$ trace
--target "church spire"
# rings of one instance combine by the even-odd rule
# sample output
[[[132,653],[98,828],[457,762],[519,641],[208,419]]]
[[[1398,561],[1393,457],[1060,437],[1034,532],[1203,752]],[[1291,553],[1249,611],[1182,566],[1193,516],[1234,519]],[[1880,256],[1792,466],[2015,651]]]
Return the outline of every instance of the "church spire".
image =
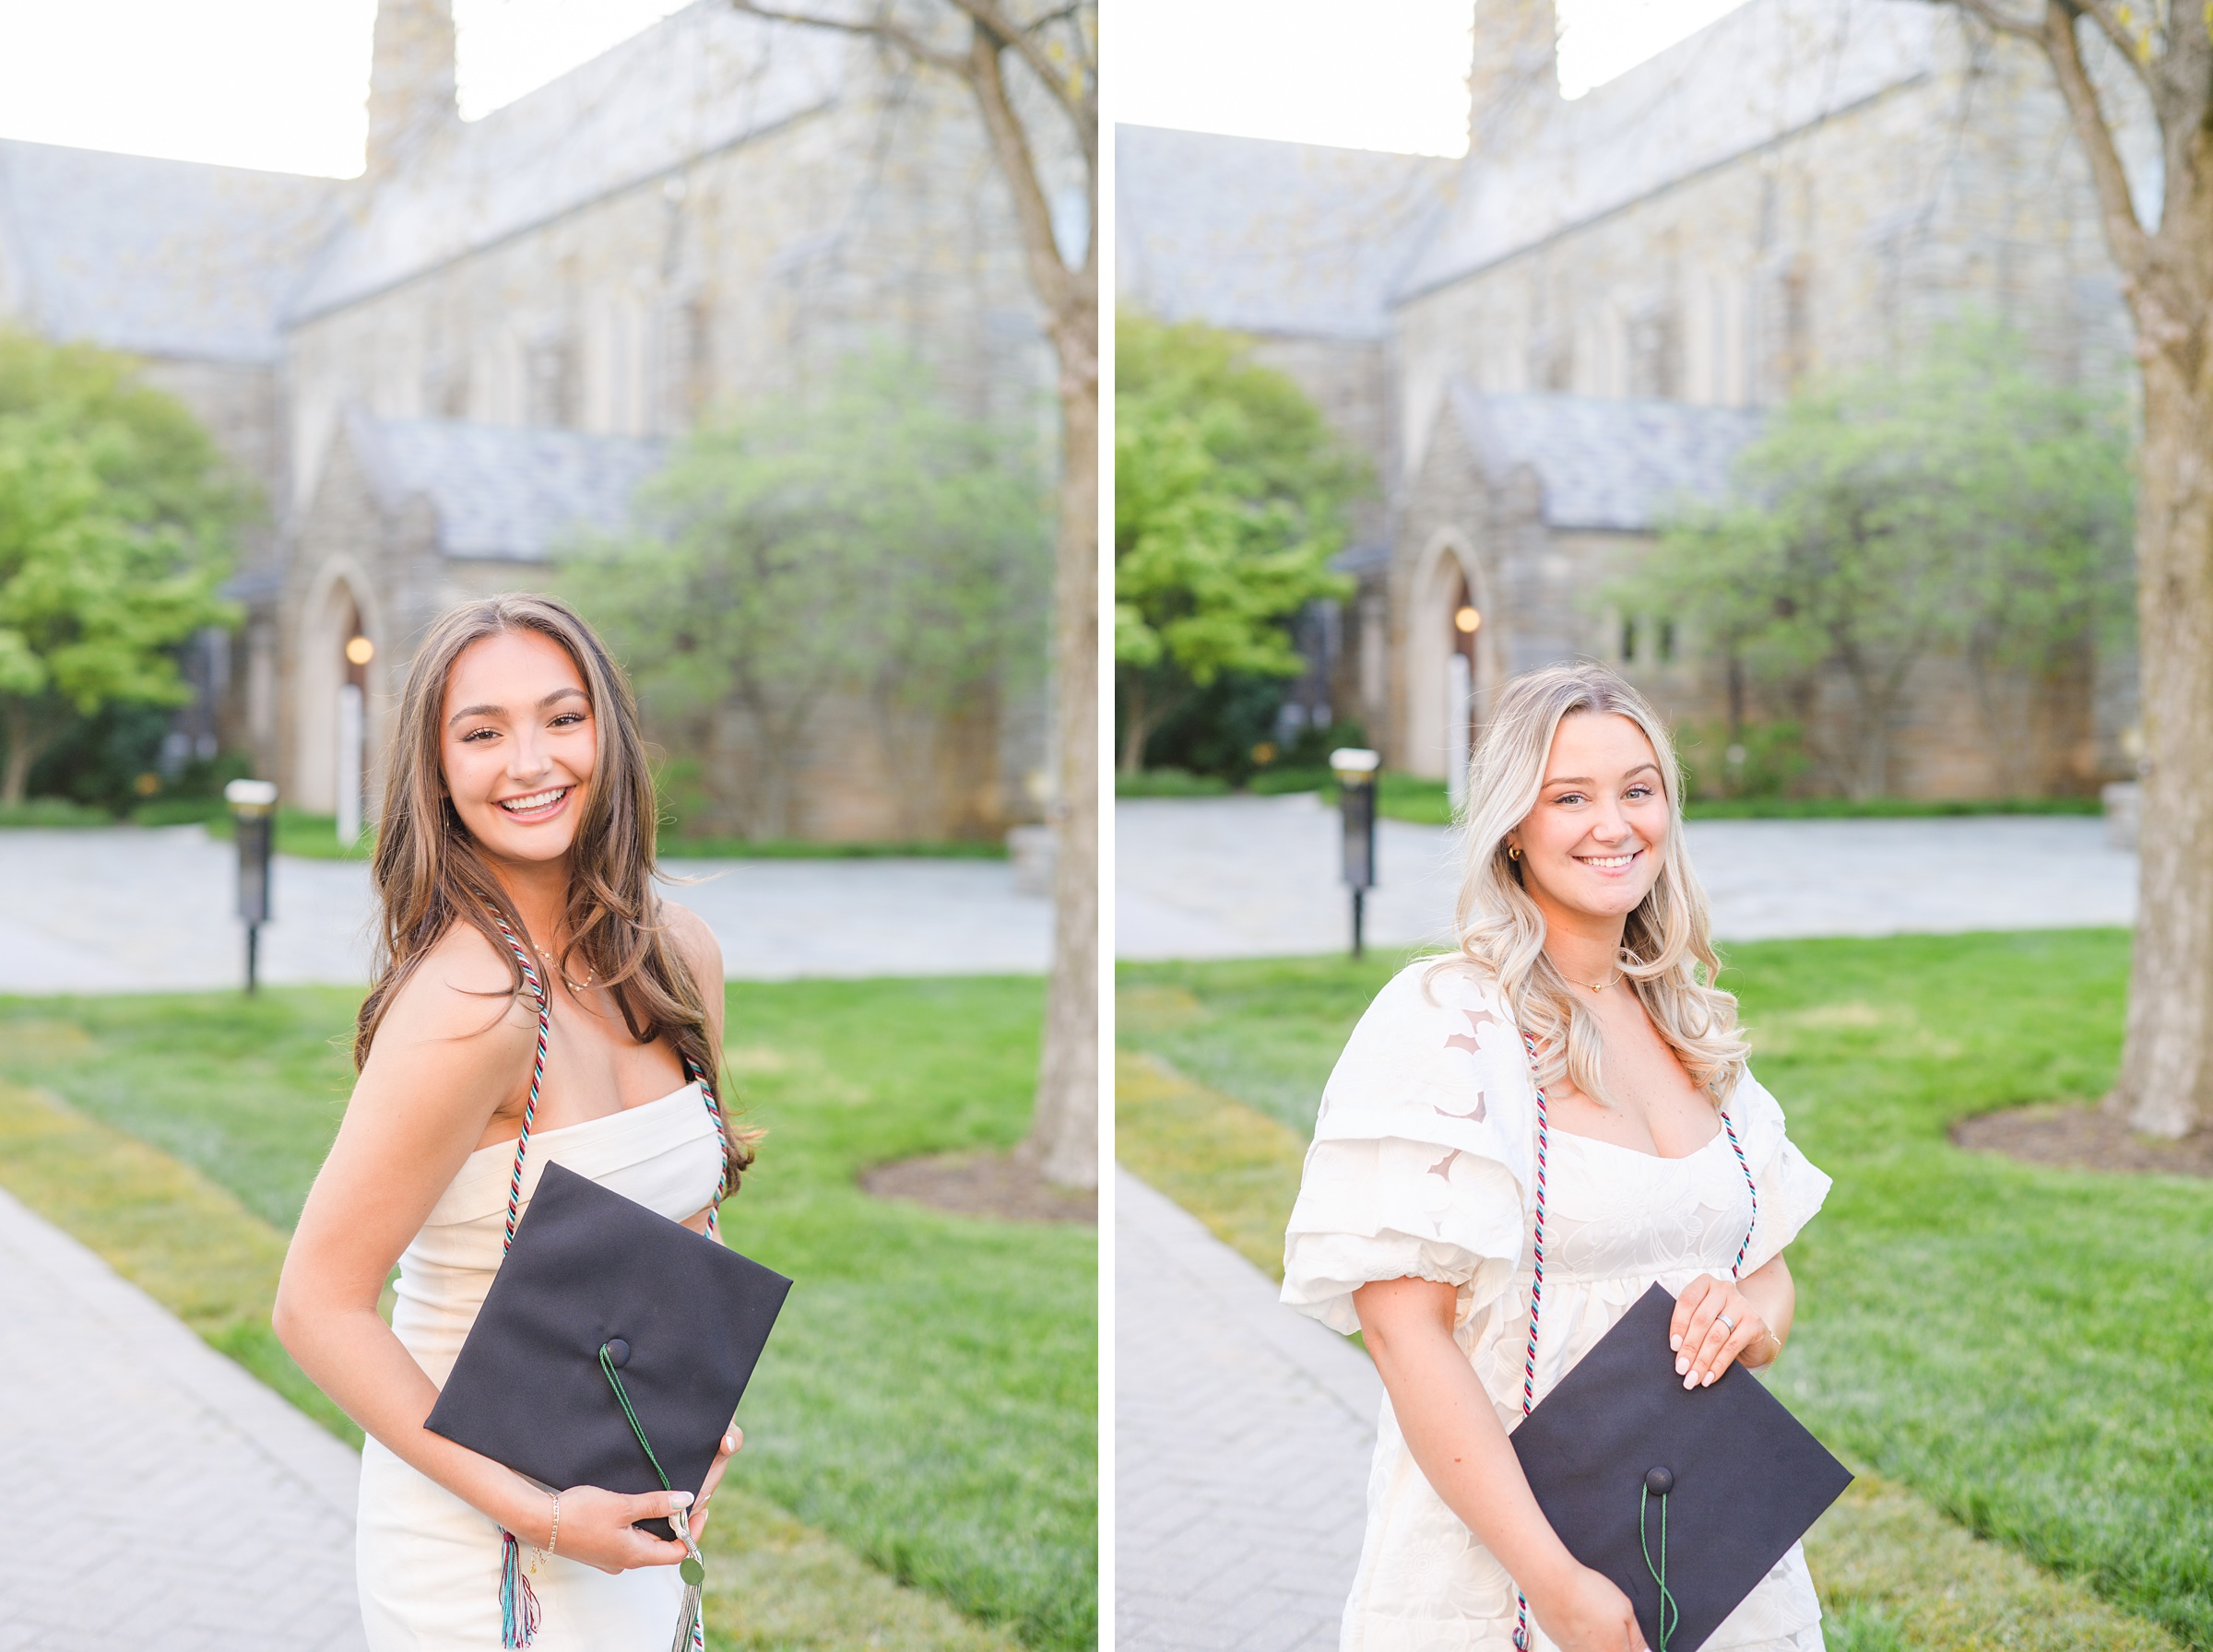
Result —
[[[455,33],[451,0],[379,0],[375,15],[369,100],[368,171],[372,176],[386,176],[420,153],[431,139],[456,121]]]
[[[1509,151],[1528,137],[1559,97],[1556,57],[1558,23],[1555,0],[1477,0],[1473,7],[1473,49],[1469,79],[1471,154],[1497,156]]]

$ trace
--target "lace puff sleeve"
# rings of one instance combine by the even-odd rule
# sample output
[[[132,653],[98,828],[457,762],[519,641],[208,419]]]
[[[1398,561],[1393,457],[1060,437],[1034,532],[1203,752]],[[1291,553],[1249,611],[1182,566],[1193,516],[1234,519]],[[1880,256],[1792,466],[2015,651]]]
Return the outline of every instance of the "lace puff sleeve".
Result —
[[[1752,1173],[1758,1198],[1757,1216],[1742,1272],[1748,1275],[1780,1254],[1820,1210],[1832,1185],[1831,1178],[1812,1164],[1787,1137],[1784,1116],[1779,1103],[1747,1070],[1730,1102],[1728,1111],[1740,1134],[1740,1142]]]
[[[1533,1095],[1519,1035],[1494,991],[1467,966],[1431,959],[1411,965],[1389,984],[1362,1018],[1328,1082],[1285,1240],[1283,1302],[1343,1334],[1359,1329],[1351,1293],[1368,1281],[1411,1277],[1456,1286],[1459,1323],[1487,1305],[1509,1288],[1521,1255],[1533,1162]]]

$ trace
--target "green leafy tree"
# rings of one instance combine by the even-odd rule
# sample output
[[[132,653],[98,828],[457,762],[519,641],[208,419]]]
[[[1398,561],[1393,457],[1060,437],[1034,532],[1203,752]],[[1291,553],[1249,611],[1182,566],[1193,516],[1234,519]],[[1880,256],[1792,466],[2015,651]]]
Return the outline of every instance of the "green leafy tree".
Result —
[[[1910,371],[1872,369],[1796,396],[1741,457],[1731,499],[1679,515],[1640,570],[1610,594],[1624,608],[1676,616],[1805,724],[1818,679],[1826,676],[1846,686],[1843,741],[1810,749],[1831,781],[1851,796],[1879,796],[1888,786],[1894,730],[1916,666],[1939,650],[1963,657],[1978,690],[1987,736],[2014,773],[2030,772],[2029,719],[2011,688],[2080,665],[2101,627],[2124,627],[2131,523],[2130,431],[2124,404],[2046,381],[2027,365],[2019,339],[1980,324],[1946,332]]]
[[[671,747],[704,760],[709,795],[757,839],[792,834],[796,780],[824,701],[851,693],[871,705],[913,836],[938,818],[941,757],[955,714],[1016,678],[1041,673],[1050,551],[1047,488],[1034,441],[950,411],[911,362],[876,355],[856,360],[816,393],[770,399],[695,431],[642,493],[633,530],[579,546],[562,578],[629,665],[645,706]]]
[[[1304,670],[1287,623],[1308,601],[1350,594],[1352,582],[1328,567],[1345,537],[1344,507],[1370,486],[1366,466],[1340,445],[1310,401],[1287,376],[1252,362],[1246,339],[1199,324],[1166,324],[1126,312],[1118,319],[1116,384],[1116,663],[1123,772],[1142,769],[1148,738],[1181,704],[1227,673],[1289,678]]]
[[[0,333],[0,734],[6,740],[0,803],[21,803],[33,763],[74,721],[114,703],[180,704],[190,698],[171,650],[202,627],[236,623],[236,609],[216,595],[231,562],[233,534],[253,510],[253,498],[227,470],[210,439],[180,402],[142,384],[130,359],[88,346],[57,346],[16,333]]]

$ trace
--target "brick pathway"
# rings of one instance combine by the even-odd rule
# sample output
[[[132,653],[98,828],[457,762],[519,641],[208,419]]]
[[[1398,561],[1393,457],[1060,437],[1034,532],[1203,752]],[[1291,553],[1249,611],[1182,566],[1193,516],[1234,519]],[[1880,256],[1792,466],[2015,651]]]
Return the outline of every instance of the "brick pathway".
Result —
[[[1288,1652],[1333,1648],[1362,1539],[1367,1472],[1382,1390],[1368,1360],[1343,1339],[1279,1305],[1275,1284],[1186,1212],[1126,1172],[1117,1172],[1116,1652]]]
[[[1975,817],[1909,820],[1691,821],[1686,829],[1691,855],[1710,900],[1716,936],[1723,940],[2131,924],[2136,897],[2136,857],[2107,845],[2103,820],[2082,817]],[[1126,801],[1117,804],[1117,950],[1123,959],[1190,959],[1307,955],[1339,950],[1349,943],[1349,897],[1338,882],[1341,832],[1336,813],[1310,796]],[[1378,889],[1368,898],[1367,938],[1382,950],[1448,942],[1460,871],[1448,829],[1380,821]]]
[[[357,1652],[364,1646],[352,1584],[356,1454],[217,1352],[87,1249],[0,1194],[0,1652],[89,1652],[96,1647],[131,1647],[136,1652]]]
[[[1010,864],[994,860],[672,860],[665,868],[694,882],[669,889],[670,897],[700,912],[718,937],[732,980],[1044,972],[1051,925],[1048,901],[1017,893]],[[234,916],[236,851],[195,826],[149,830],[0,831],[0,993],[158,991],[227,988],[243,979],[243,932]],[[278,984],[365,982],[372,901],[363,864],[280,857],[273,872],[274,921],[262,933],[262,980]]]

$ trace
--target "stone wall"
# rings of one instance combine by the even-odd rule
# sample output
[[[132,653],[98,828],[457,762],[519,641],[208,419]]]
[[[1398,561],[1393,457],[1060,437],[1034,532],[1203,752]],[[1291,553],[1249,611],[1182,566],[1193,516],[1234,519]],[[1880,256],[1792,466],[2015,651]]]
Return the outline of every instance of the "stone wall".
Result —
[[[300,705],[282,741],[303,799],[322,796],[319,695],[333,580],[365,580],[377,590],[380,680],[395,690],[415,636],[439,610],[467,596],[545,584],[550,570],[517,561],[459,562],[432,553],[430,525],[387,522],[342,435],[346,410],[633,434],[679,434],[723,407],[806,387],[854,354],[882,347],[924,362],[964,412],[1032,426],[1047,440],[1053,370],[1022,264],[1009,202],[965,93],[932,76],[883,77],[870,70],[828,106],[579,207],[338,309],[300,320],[288,334],[291,498],[301,514],[287,585],[285,680]],[[988,835],[1036,812],[1025,778],[1043,764],[1044,719],[1030,703],[976,703],[943,726],[887,731],[863,701],[826,702],[794,773],[790,832],[844,841]],[[747,831],[747,773],[758,765],[741,719],[725,718],[671,739],[704,752],[696,825],[721,834]]]
[[[1776,405],[1806,377],[1906,354],[1947,317],[1981,312],[2018,328],[2056,375],[2112,382],[2125,370],[2128,336],[2111,266],[2102,251],[2088,177],[2046,71],[2022,53],[1972,53],[1956,38],[1935,71],[1897,83],[1849,110],[1405,301],[1398,312],[1402,425],[1414,439],[1403,460],[1411,471],[1449,381],[1463,376],[1486,391],[1556,390],[1724,405]]]
[[[1386,762],[1412,773],[1441,777],[1447,765],[1443,673],[1456,574],[1483,615],[1473,669],[1476,717],[1508,677],[1548,663],[1581,658],[1610,664],[1639,687],[1673,725],[1723,740],[1732,710],[1725,662],[1689,627],[1662,626],[1664,616],[1621,614],[1605,595],[1655,544],[1651,534],[1560,530],[1543,522],[1535,478],[1527,470],[1493,481],[1477,467],[1453,421],[1442,420],[1407,491],[1389,579],[1378,590],[1390,619],[1391,716],[1383,726]],[[2041,678],[2007,669],[1979,670],[1960,655],[1935,651],[1913,665],[1886,726],[1888,758],[1875,789],[1883,795],[1937,799],[2089,794],[2119,773],[2117,729],[2100,721],[2092,678],[2099,664],[2089,649]],[[1797,789],[1833,795],[1866,789],[1851,681],[1832,668],[1790,693],[1747,685],[1739,702],[1746,719],[1800,723],[1810,764]]]
[[[1350,543],[1355,547],[1382,544],[1389,530],[1385,490],[1392,476],[1392,457],[1398,447],[1390,355],[1383,341],[1262,336],[1257,338],[1251,359],[1289,376],[1313,402],[1333,432],[1371,466],[1377,484],[1374,494],[1355,506],[1350,523]]]
[[[1775,407],[1811,377],[1911,355],[1947,318],[1988,315],[2020,332],[2044,369],[2065,382],[2125,384],[2130,334],[2099,230],[2087,172],[2041,61],[1947,24],[1931,65],[1839,113],[1402,301],[1392,342],[1401,486],[1389,579],[1367,594],[1388,603],[1391,677],[1386,760],[1421,773],[1443,772],[1441,698],[1444,546],[1485,607],[1477,688],[1545,660],[1580,655],[1621,664],[1674,717],[1722,720],[1728,710],[1722,669],[1685,635],[1672,662],[1621,660],[1620,618],[1598,596],[1612,572],[1651,542],[1646,536],[1564,534],[1543,525],[1533,476],[1486,479],[1466,450],[1444,399],[1456,378],[1486,389]],[[2043,681],[1975,672],[1959,657],[1935,657],[1917,667],[1894,726],[1887,790],[1930,798],[2083,792],[2129,769],[2122,737],[2134,717],[2134,658],[2110,653],[2078,661]],[[1831,673],[1799,704],[1753,709],[1805,721],[1817,751],[1840,750],[1846,686]],[[1818,784],[1842,789],[1833,760]]]
[[[920,359],[967,411],[1036,421],[1048,407],[1051,366],[1014,242],[1010,208],[971,111],[948,88],[923,78],[892,97],[861,94],[586,206],[293,328],[289,340],[296,434],[295,498],[305,499],[343,407],[356,402],[383,416],[446,418],[641,434],[680,432],[718,406],[805,386],[852,353],[882,345]]]

